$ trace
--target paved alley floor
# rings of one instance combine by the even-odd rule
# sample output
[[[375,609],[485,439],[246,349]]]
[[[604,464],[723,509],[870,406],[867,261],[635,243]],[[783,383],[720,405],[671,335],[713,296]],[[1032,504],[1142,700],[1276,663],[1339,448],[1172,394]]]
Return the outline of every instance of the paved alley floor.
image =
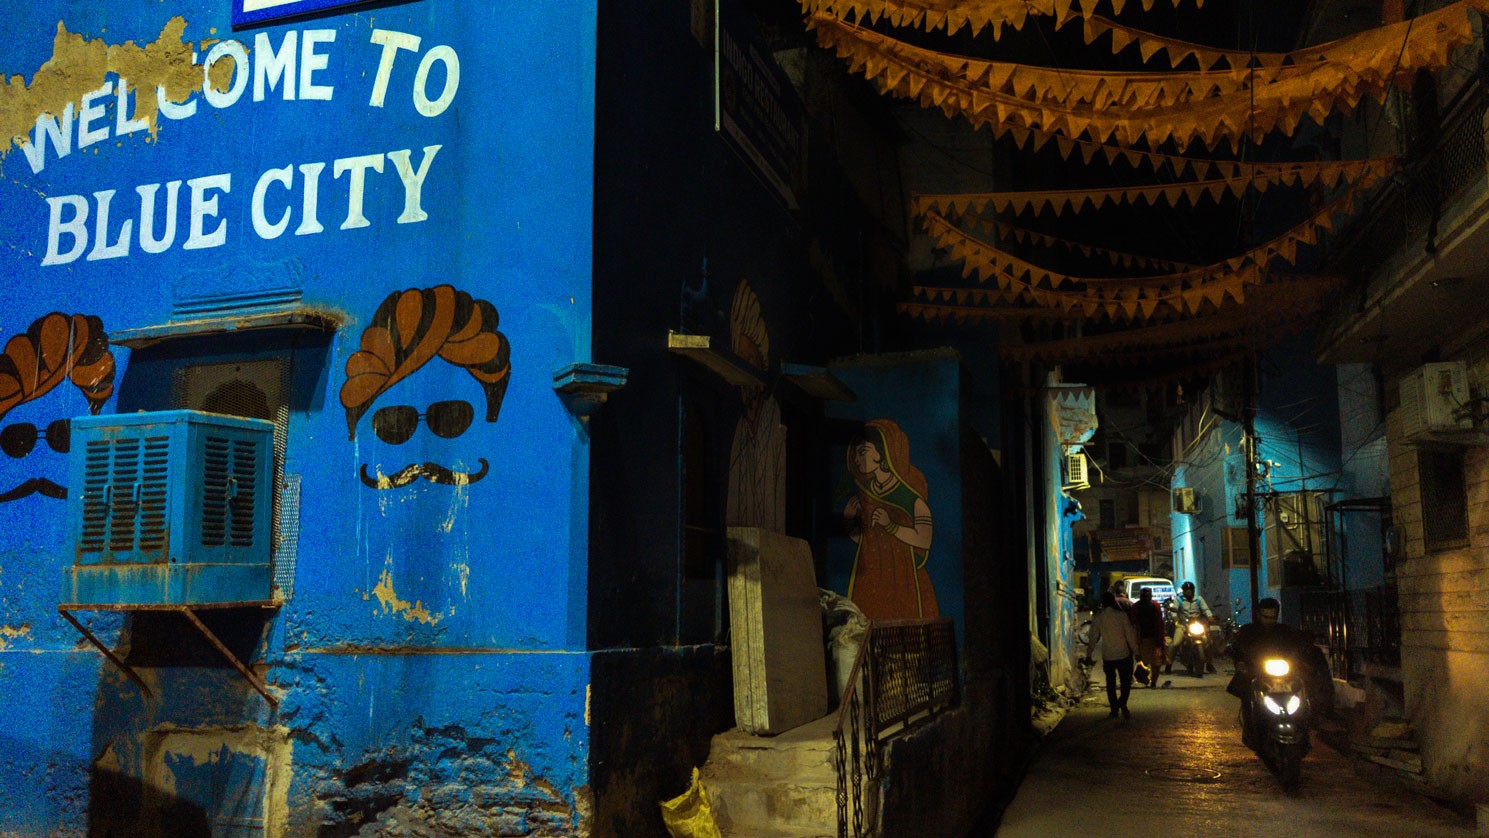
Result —
[[[1295,793],[1285,793],[1260,759],[1240,743],[1236,700],[1223,690],[1229,675],[1222,673],[1200,679],[1171,674],[1172,688],[1135,689],[1129,701],[1132,720],[1109,719],[1100,669],[1086,694],[1047,738],[1001,822],[996,838],[1194,835],[1259,836],[1473,836],[1473,826],[1446,809],[1393,783],[1367,764],[1362,767],[1318,740],[1303,764],[1302,779]]]

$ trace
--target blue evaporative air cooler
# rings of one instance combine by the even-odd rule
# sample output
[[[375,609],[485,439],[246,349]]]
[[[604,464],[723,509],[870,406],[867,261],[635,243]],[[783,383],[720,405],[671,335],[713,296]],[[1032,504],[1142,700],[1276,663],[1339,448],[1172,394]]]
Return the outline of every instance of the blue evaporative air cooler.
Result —
[[[271,598],[272,571],[273,424],[267,421],[182,410],[86,417],[73,420],[69,498],[69,532],[75,565],[68,569],[63,601],[75,606],[149,606],[268,602]]]

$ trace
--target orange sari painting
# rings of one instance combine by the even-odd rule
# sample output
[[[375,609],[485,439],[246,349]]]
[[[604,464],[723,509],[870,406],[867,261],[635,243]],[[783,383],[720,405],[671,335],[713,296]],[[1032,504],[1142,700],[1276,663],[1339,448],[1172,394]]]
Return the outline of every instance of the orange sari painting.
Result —
[[[847,595],[870,620],[914,619],[940,616],[934,590],[925,566],[934,526],[926,498],[928,487],[924,475],[909,462],[909,439],[893,420],[878,419],[866,423],[862,438],[849,447],[848,468],[857,490],[844,509],[850,533],[858,546]]]

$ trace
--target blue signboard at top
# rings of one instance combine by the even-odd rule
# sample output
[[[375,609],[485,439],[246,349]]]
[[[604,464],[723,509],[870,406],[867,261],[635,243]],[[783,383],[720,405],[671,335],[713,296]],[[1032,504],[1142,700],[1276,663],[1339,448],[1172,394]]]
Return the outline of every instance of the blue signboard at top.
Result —
[[[232,22],[235,26],[295,16],[335,8],[362,5],[370,0],[233,0]]]

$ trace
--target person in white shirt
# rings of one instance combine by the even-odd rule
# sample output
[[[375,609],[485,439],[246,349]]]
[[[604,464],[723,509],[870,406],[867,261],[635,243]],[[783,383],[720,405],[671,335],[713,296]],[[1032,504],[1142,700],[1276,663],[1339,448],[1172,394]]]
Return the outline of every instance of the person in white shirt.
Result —
[[[1139,648],[1136,629],[1126,613],[1118,607],[1114,593],[1107,591],[1102,594],[1103,607],[1093,618],[1086,656],[1091,659],[1093,650],[1100,644],[1111,718],[1116,718],[1119,713],[1125,718],[1132,717],[1127,705],[1134,671],[1134,656]]]

